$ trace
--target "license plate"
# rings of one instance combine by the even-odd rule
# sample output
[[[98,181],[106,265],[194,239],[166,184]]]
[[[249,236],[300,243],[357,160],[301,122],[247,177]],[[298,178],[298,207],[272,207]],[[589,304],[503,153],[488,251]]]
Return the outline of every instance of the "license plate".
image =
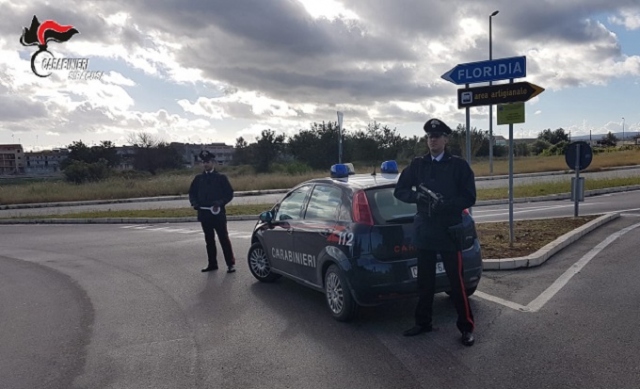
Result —
[[[445,270],[444,266],[442,262],[437,262],[436,265],[436,274],[441,274],[445,272]],[[412,276],[413,278],[417,278],[418,271],[418,267],[416,266],[412,266],[411,268]]]

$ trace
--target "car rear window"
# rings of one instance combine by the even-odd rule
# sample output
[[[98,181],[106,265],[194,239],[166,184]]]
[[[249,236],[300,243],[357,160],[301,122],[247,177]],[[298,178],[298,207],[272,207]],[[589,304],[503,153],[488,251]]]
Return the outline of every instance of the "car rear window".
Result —
[[[395,198],[393,194],[395,187],[386,187],[367,190],[367,198],[376,224],[401,223],[413,222],[413,218],[417,211],[416,204],[405,203]]]

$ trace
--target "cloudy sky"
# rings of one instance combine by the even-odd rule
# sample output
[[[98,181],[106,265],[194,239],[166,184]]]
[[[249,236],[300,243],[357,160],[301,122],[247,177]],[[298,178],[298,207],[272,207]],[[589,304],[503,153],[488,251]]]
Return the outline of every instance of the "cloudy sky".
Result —
[[[42,1],[18,2],[0,0],[0,143],[21,143],[28,151],[65,146],[78,139],[90,145],[108,139],[119,145],[127,144],[132,134],[146,132],[166,141],[192,142],[224,142],[232,146],[240,135],[251,142],[264,128],[291,135],[315,122],[336,121],[336,111],[343,111],[346,131],[360,129],[375,121],[397,129],[404,136],[422,135],[422,125],[429,117],[441,118],[453,127],[465,121],[465,111],[457,108],[457,86],[440,77],[457,64],[489,59],[489,14],[499,9],[493,20],[493,58],[527,56],[527,76],[523,79],[547,89],[526,104],[526,122],[514,125],[515,137],[533,137],[545,128],[563,128],[573,134],[620,132],[640,132],[640,0],[353,0],[268,0]],[[29,27],[35,14],[42,24],[46,19],[73,26],[80,32],[64,43],[50,42],[47,49],[56,57],[89,58],[89,70],[105,72],[101,80],[70,80],[67,71],[56,71],[48,78],[38,78],[31,70],[30,60],[38,47],[19,44],[23,27]],[[488,107],[472,108],[471,127],[489,129]],[[495,134],[508,136],[508,126],[493,125]]]

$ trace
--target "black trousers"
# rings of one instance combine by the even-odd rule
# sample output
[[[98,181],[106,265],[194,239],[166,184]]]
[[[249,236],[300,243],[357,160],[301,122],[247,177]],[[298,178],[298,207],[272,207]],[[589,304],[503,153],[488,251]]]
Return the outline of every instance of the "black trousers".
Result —
[[[203,229],[206,244],[206,248],[208,259],[208,267],[217,267],[217,251],[215,238],[216,234],[218,235],[223,252],[224,258],[227,266],[231,266],[235,264],[235,260],[232,248],[227,229],[227,224],[226,217],[217,217],[217,218],[201,221],[202,231]]]
[[[439,251],[451,286],[451,296],[458,314],[457,327],[461,332],[473,332],[475,327],[471,308],[464,288],[462,254],[460,251]],[[432,325],[432,315],[435,286],[437,255],[438,251],[426,250],[418,250],[418,281],[419,300],[416,308],[415,315],[416,324],[424,326]]]

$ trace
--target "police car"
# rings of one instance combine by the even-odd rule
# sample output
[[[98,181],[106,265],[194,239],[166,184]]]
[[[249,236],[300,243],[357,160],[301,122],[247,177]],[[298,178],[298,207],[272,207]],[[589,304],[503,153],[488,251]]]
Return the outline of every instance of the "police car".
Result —
[[[392,195],[399,175],[396,161],[387,161],[382,164],[380,173],[354,175],[349,164],[339,164],[331,166],[331,177],[306,181],[291,190],[272,209],[261,214],[252,234],[248,258],[249,269],[255,278],[263,282],[272,282],[283,276],[324,293],[331,313],[337,321],[347,321],[353,318],[359,306],[376,305],[393,299],[415,296],[417,291],[417,252],[412,242],[414,232],[413,223],[417,205],[400,202]],[[475,223],[466,209],[462,214],[465,227],[465,242],[463,250],[464,279],[467,296],[474,293],[482,275],[481,247],[476,234]],[[437,265],[436,292],[448,292],[450,288],[443,266],[440,261]]]

